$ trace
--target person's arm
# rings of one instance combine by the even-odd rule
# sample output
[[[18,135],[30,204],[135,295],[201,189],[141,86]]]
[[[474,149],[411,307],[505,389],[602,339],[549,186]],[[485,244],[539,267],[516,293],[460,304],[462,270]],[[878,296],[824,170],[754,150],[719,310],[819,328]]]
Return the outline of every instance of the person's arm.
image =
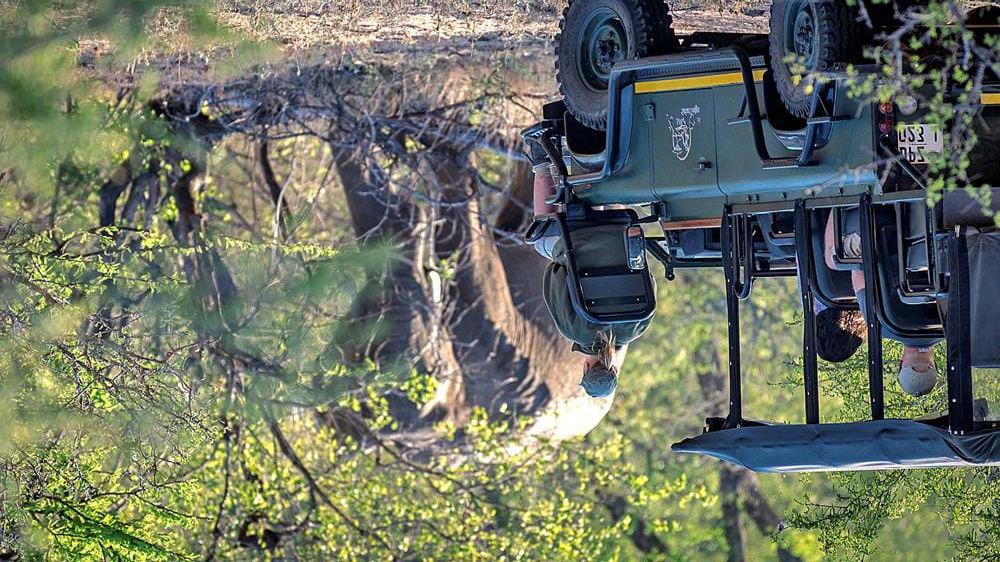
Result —
[[[831,213],[826,227],[824,241],[824,257],[827,267],[833,270],[837,269],[834,262],[835,246],[835,230],[833,221],[835,220],[835,213]],[[865,289],[865,279],[864,272],[860,270],[852,270],[851,275],[853,288],[856,293]]]
[[[617,372],[621,372],[623,365],[625,361],[629,346],[626,344],[616,350],[614,355],[613,366]]]
[[[826,227],[824,241],[824,259],[826,264],[829,269],[833,270],[837,269],[833,260],[835,251],[835,231],[834,227],[835,213],[831,212]]]
[[[556,179],[551,165],[545,158],[533,165],[534,180],[533,187],[533,224],[532,229],[538,228],[538,237],[532,240],[532,245],[539,254],[550,261],[554,261],[555,244],[559,239],[558,230],[551,217],[556,211],[555,207],[547,202],[548,198],[554,195],[556,191]]]

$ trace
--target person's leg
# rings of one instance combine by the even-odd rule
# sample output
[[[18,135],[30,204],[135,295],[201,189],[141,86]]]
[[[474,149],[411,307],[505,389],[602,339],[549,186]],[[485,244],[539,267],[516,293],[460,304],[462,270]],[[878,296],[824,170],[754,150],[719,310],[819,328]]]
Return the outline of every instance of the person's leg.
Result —
[[[826,225],[824,240],[824,255],[826,266],[831,270],[836,269],[833,260],[833,256],[835,248],[835,232],[833,220],[835,215],[831,213]]]
[[[904,347],[897,379],[904,391],[913,396],[922,396],[932,392],[937,383],[937,369],[933,349],[933,345],[937,342],[914,342],[898,336],[883,329],[884,335],[888,338],[902,343]],[[866,291],[864,275],[862,271],[852,271],[852,280],[862,313],[867,319],[866,308]]]
[[[560,236],[557,234],[551,234],[547,233],[532,243],[534,248],[538,254],[550,261],[554,261],[554,252],[556,243],[560,240]],[[553,232],[557,229],[549,227],[549,231]]]

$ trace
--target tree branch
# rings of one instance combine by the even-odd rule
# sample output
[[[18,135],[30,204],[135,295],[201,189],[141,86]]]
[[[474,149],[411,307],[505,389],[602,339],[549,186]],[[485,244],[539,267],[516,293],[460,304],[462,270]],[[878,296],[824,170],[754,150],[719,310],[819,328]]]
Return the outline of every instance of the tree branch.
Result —
[[[282,239],[287,239],[289,231],[289,223],[287,214],[288,204],[285,195],[285,190],[278,182],[270,160],[269,151],[269,144],[266,140],[257,144],[257,157],[261,170],[261,174],[269,193],[275,212],[275,227],[280,233]]]
[[[621,521],[627,514],[631,516],[634,523],[628,534],[635,548],[645,554],[655,553],[664,555],[668,558],[670,551],[666,544],[662,542],[656,534],[648,529],[648,525],[642,517],[628,513],[628,502],[626,498],[612,493],[599,493],[599,501],[608,511],[615,523]]]

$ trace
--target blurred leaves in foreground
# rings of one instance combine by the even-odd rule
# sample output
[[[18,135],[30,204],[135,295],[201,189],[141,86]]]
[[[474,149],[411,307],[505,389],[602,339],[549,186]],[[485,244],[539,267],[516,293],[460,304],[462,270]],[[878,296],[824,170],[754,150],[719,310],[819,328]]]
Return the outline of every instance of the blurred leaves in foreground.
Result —
[[[310,236],[280,240],[275,213],[240,172],[250,150],[244,145],[204,146],[178,132],[149,106],[157,88],[156,59],[165,45],[195,49],[241,44],[215,25],[207,3],[162,1],[0,2],[0,429],[0,559],[51,560],[337,559],[344,560],[724,560],[731,555],[721,508],[727,501],[718,462],[669,454],[669,442],[697,432],[711,401],[699,381],[719,370],[717,350],[724,333],[719,276],[696,274],[662,286],[661,314],[649,337],[633,351],[612,415],[587,439],[525,446],[516,431],[525,421],[476,411],[464,427],[439,421],[432,432],[400,439],[394,410],[401,402],[421,407],[439,391],[438,381],[417,367],[348,361],[350,344],[382,329],[359,321],[353,305],[396,256],[388,245],[353,246],[345,222],[316,220],[305,212],[289,220]],[[792,524],[754,530],[744,517],[747,559],[771,558],[779,551],[811,562],[829,556],[996,558],[998,501],[994,473],[986,470],[762,478],[759,487]],[[797,421],[795,288],[780,286],[747,311],[748,392],[754,411]],[[825,370],[824,392],[847,419],[863,410],[863,361]],[[330,156],[322,142],[289,139],[274,143],[275,155],[311,154],[310,163]],[[308,185],[310,205],[343,205],[322,182]],[[918,404],[894,394],[892,406],[901,414],[936,407],[939,395]],[[147,71],[115,80],[116,72],[140,60]],[[299,176],[329,176],[326,163]],[[895,524],[923,532],[896,532]]]
[[[0,187],[14,179],[30,188],[32,196],[46,198],[60,179],[55,171],[61,162],[69,160],[86,169],[105,161],[108,157],[129,150],[130,129],[127,123],[110,126],[124,105],[137,106],[149,101],[157,80],[154,57],[169,49],[228,51],[224,60],[230,67],[243,64],[253,55],[258,63],[263,46],[243,40],[217,25],[211,14],[211,3],[189,0],[13,0],[0,2],[0,179]]]

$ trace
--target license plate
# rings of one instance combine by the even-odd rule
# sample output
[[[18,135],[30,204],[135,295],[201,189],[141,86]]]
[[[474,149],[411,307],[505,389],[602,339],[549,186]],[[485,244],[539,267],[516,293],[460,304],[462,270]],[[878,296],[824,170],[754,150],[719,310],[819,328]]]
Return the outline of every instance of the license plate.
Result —
[[[943,153],[943,138],[939,127],[931,124],[904,124],[898,133],[898,146],[901,156],[912,164],[928,164],[932,155]]]

